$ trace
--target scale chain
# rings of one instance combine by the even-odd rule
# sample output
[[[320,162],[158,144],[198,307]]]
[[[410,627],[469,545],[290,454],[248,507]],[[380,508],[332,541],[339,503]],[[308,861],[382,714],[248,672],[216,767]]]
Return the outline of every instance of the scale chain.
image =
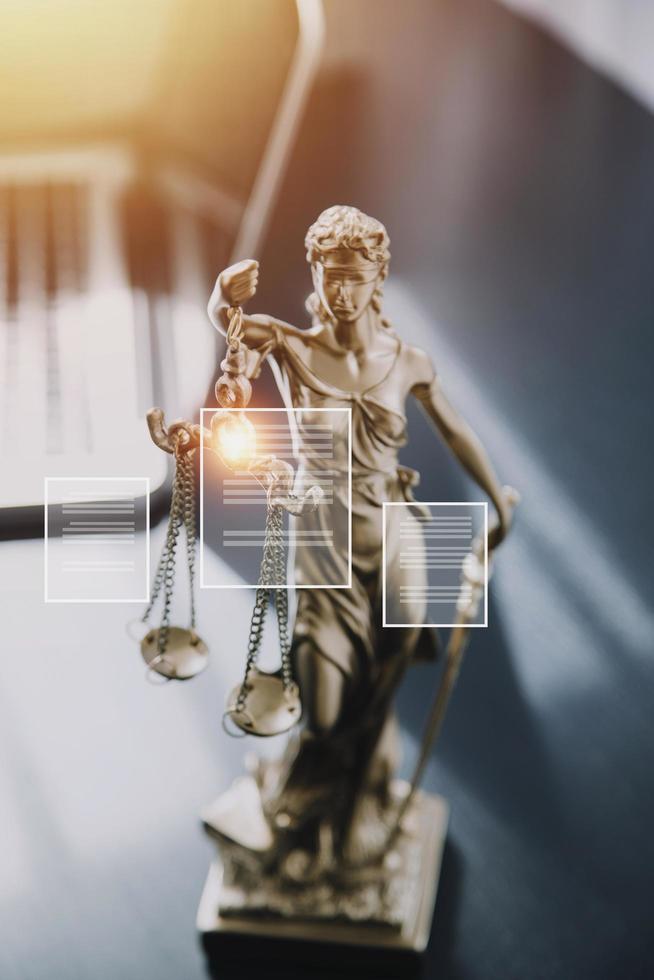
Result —
[[[293,682],[290,652],[290,641],[288,633],[288,592],[286,588],[281,587],[275,590],[275,603],[277,615],[279,640],[281,653],[281,667],[283,686],[285,691],[289,690]],[[282,506],[276,505],[275,537],[276,541],[274,554],[275,570],[275,577],[278,584],[285,582],[286,575],[285,551],[283,537],[283,511]]]
[[[194,466],[191,452],[182,455],[181,464],[181,478],[183,493],[183,516],[186,534],[186,550],[189,575],[190,601],[190,629],[194,632],[196,623],[195,594],[194,584],[195,572],[196,540],[194,473]]]
[[[186,531],[186,549],[190,589],[190,629],[194,630],[196,621],[194,587],[195,546],[196,538],[193,452],[181,452],[179,442],[176,441],[174,454],[175,464],[170,512],[165,542],[154,579],[150,602],[140,620],[144,623],[148,621],[157,600],[163,588],[164,600],[162,617],[157,636],[158,655],[163,658],[168,644],[172,599],[174,590],[176,553],[179,533],[183,523]]]
[[[293,683],[288,630],[288,596],[286,588],[276,587],[285,580],[285,551],[283,539],[283,508],[278,504],[273,504],[269,499],[267,508],[262,561],[250,626],[245,673],[235,706],[236,711],[244,710],[247,697],[249,675],[256,666],[263,635],[264,622],[271,594],[272,593],[276,610],[281,654],[281,670],[284,690],[288,691]]]

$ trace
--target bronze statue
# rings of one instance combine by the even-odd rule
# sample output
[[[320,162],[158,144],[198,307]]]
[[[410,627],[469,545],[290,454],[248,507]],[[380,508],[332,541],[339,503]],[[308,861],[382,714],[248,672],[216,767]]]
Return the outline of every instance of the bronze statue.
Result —
[[[299,591],[291,650],[303,708],[302,723],[279,762],[260,763],[246,785],[236,786],[204,814],[206,828],[218,839],[225,866],[223,914],[252,910],[294,915],[300,906],[311,915],[357,917],[338,896],[351,887],[360,904],[366,868],[377,867],[380,880],[386,875],[384,857],[403,806],[392,783],[397,761],[397,739],[392,711],[393,696],[411,660],[435,656],[435,632],[428,627],[383,629],[381,611],[382,502],[412,501],[419,474],[398,464],[398,450],[407,442],[406,399],[415,396],[456,457],[496,508],[498,521],[489,535],[488,550],[500,544],[510,528],[514,497],[499,483],[482,444],[445,396],[428,354],[406,343],[382,315],[382,293],[390,261],[389,239],[383,224],[352,207],[334,206],[324,211],[309,229],[305,240],[314,288],[306,303],[313,325],[303,330],[265,314],[243,315],[238,331],[247,350],[244,374],[256,379],[266,357],[274,359],[294,408],[348,407],[352,414],[352,588]],[[226,334],[236,311],[256,295],[259,263],[247,259],[229,267],[219,275],[207,309],[213,325]],[[316,581],[321,575],[321,555],[299,548],[294,562],[297,581]],[[392,592],[423,574],[392,561]],[[418,600],[408,622],[425,623],[425,605]],[[372,899],[370,919],[390,918]],[[318,507],[303,518],[318,525],[322,514]],[[284,886],[304,885],[304,900]],[[346,508],[348,502],[335,496],[333,507]],[[388,508],[393,521],[404,508]],[[328,900],[322,883],[331,881]]]

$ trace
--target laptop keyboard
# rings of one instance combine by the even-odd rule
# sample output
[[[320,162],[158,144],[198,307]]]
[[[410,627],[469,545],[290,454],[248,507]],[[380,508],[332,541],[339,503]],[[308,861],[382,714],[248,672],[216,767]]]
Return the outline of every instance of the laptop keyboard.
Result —
[[[0,509],[42,504],[45,476],[149,476],[152,492],[166,480],[166,459],[151,445],[143,415],[152,404],[160,404],[172,418],[196,413],[211,379],[215,358],[215,336],[204,311],[213,278],[226,257],[229,242],[211,222],[142,186],[106,178],[68,179],[45,178],[0,180]]]

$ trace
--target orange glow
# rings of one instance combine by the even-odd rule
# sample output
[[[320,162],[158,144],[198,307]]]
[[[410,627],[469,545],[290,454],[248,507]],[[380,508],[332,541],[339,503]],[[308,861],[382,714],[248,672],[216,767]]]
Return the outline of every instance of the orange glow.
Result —
[[[216,450],[227,465],[231,467],[247,467],[256,454],[256,432],[251,422],[244,415],[240,414],[231,415],[220,424],[217,431],[217,443]]]
[[[0,69],[0,127],[4,133],[42,135],[58,130],[90,126],[105,129],[116,125],[147,107],[156,95],[161,66],[173,27],[178,5],[175,0],[113,0],[107,3],[84,0],[8,0],[0,8],[0,35],[3,39]]]

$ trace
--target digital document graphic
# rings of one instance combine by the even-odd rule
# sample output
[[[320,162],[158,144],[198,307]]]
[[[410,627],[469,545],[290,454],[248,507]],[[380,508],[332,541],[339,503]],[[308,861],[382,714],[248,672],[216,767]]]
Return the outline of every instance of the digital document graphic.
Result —
[[[117,477],[47,477],[45,481],[45,576],[44,589],[46,602],[143,602],[149,599],[149,481],[146,477],[127,478]]]

